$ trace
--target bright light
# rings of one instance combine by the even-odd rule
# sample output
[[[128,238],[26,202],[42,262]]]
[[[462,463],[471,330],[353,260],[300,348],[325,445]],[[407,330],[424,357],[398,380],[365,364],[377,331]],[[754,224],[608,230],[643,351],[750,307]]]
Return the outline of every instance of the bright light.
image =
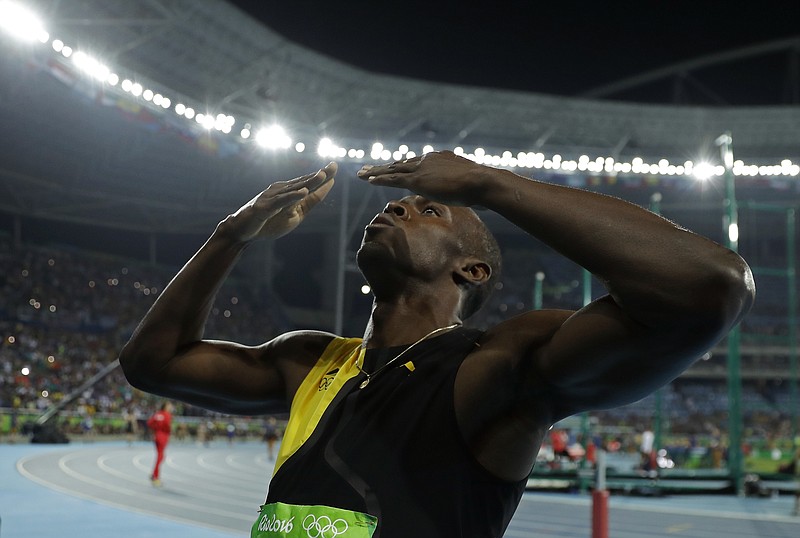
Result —
[[[176,103],[174,111],[175,109],[176,114],[180,115],[184,114],[186,110],[186,106],[185,105],[181,103]]]
[[[121,88],[126,92],[130,92],[131,91],[133,86],[133,82],[132,81],[128,79],[124,79],[121,84]]]
[[[409,147],[405,144],[403,144],[399,146],[398,150],[403,154],[407,153],[409,151]]]
[[[4,0],[0,2],[0,26],[13,36],[26,41],[39,41],[45,43],[49,40],[49,36],[43,26],[41,22],[35,14],[22,6],[10,1]]]
[[[28,376],[30,373],[30,369],[27,367],[23,367],[21,370],[21,374],[25,376]]]
[[[152,90],[148,89],[145,89],[142,94],[142,98],[146,101],[150,101],[154,98],[154,94]]]
[[[109,68],[101,63],[96,59],[81,51],[77,51],[72,57],[73,62],[84,72],[98,80],[105,81],[110,73]]]
[[[169,109],[171,105],[171,101],[169,98],[165,97],[164,97],[161,104],[162,108],[167,109]]]
[[[251,133],[250,129],[249,129],[245,127],[241,130],[240,134],[242,138],[247,139],[250,137]]]
[[[385,149],[380,152],[379,156],[380,160],[382,160],[387,161],[391,159],[392,155],[390,151],[391,150]]]
[[[110,73],[107,78],[108,85],[115,86],[119,83],[119,76],[115,73]]]
[[[737,243],[739,236],[739,231],[738,224],[733,223],[728,226],[728,236],[731,243]]]
[[[153,103],[158,106],[162,106],[161,105],[163,101],[163,96],[159,93],[158,93],[153,96]]]
[[[296,152],[300,153],[304,152],[305,148],[305,144],[301,142],[298,142],[295,146],[295,148]]]
[[[273,149],[280,148],[284,149],[290,147],[292,141],[281,126],[277,125],[273,125],[257,132],[255,139],[260,146]]]
[[[422,153],[425,154],[429,153],[434,151],[434,150],[433,146],[429,145],[425,145],[422,150]]]
[[[73,53],[73,49],[70,47],[65,45],[62,49],[61,53],[65,58],[69,58]]]
[[[365,284],[361,286],[361,293],[365,295],[368,295],[371,291],[371,287],[367,284]]]
[[[192,107],[187,107],[185,110],[184,115],[186,118],[191,120],[195,115],[195,111]]]
[[[41,396],[45,398],[49,397],[49,391],[45,390],[44,389],[41,393]]]
[[[55,52],[59,52],[63,49],[64,45],[63,41],[57,39],[52,42],[52,47]]]
[[[393,151],[392,156],[393,160],[398,161],[402,159],[403,155],[404,154],[399,151],[399,150],[394,152]]]
[[[693,174],[695,178],[701,181],[704,181],[708,179],[713,175],[715,171],[715,167],[709,163],[705,162],[702,162],[693,167]]]
[[[142,95],[143,89],[143,87],[138,83],[134,83],[132,86],[130,91],[133,95],[138,97],[138,96]]]

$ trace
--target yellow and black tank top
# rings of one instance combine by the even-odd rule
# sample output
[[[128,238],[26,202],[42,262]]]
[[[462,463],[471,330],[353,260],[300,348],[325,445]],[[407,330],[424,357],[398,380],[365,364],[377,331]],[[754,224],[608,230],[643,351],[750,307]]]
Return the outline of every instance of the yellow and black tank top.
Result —
[[[355,365],[363,359],[365,371],[374,372],[405,348],[361,349],[361,339],[334,338],[302,384],[292,402],[290,416],[266,501],[303,505],[324,505],[370,514],[379,518],[374,538],[414,538],[501,537],[520,500],[526,481],[508,482],[494,477],[474,459],[457,426],[454,405],[454,382],[461,363],[475,347],[480,331],[460,328],[421,343],[360,390],[359,385],[366,377]]]

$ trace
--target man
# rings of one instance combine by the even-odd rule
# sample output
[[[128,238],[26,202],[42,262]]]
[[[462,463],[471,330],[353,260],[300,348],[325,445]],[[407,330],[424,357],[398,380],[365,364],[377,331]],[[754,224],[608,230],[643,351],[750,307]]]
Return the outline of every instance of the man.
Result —
[[[268,497],[251,537],[326,535],[390,537],[501,537],[520,499],[543,438],[551,424],[577,412],[634,402],[674,378],[727,333],[749,309],[755,292],[747,263],[734,253],[627,202],[594,193],[538,182],[442,151],[382,166],[365,166],[357,175],[371,184],[408,189],[416,194],[391,202],[367,225],[356,261],[374,292],[374,307],[362,341],[315,331],[288,332],[258,347],[203,340],[203,327],[218,288],[245,247],[258,238],[277,238],[294,229],[333,186],[334,162],[315,173],[272,185],[226,219],[161,294],[121,353],[120,361],[130,382],[139,388],[226,413],[259,414],[277,397],[292,405]],[[489,208],[598,276],[610,293],[578,311],[534,310],[503,322],[483,333],[459,325],[484,301],[500,263],[496,244],[470,206]]]
[[[154,486],[161,487],[160,472],[160,467],[165,455],[165,450],[171,434],[172,407],[170,403],[164,402],[160,407],[147,421],[147,425],[153,434],[154,443],[156,450],[156,458],[151,476],[151,481]]]

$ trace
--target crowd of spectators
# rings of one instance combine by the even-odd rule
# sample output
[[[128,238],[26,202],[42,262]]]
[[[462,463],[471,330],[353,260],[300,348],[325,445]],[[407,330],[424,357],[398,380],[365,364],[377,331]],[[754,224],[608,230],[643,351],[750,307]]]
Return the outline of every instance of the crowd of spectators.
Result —
[[[0,244],[0,332],[0,408],[41,411],[71,393],[115,360],[120,349],[144,314],[176,270],[63,248],[29,246],[15,250],[4,239]],[[206,328],[206,337],[223,337],[246,343],[260,343],[283,329],[262,291],[230,279],[220,291]],[[121,413],[126,410],[144,414],[154,407],[153,398],[132,388],[117,368],[76,397],[73,409],[90,417],[97,413]],[[200,413],[198,409],[181,409],[177,413]]]
[[[135,326],[175,272],[176,267],[164,267],[61,247],[27,246],[15,249],[0,235],[0,411],[10,409],[40,412],[74,391],[113,362]],[[579,309],[585,298],[581,268],[554,254],[522,248],[504,250],[504,274],[487,306],[469,323],[483,329],[535,306],[536,273],[542,273],[540,300],[545,308]],[[728,408],[724,356],[711,356],[697,366],[710,375],[707,379],[679,379],[662,390],[664,418],[671,431],[714,435],[714,429],[727,423]],[[252,283],[229,278],[221,290],[207,325],[206,336],[257,344],[290,327],[283,321],[277,301]],[[131,388],[118,368],[79,394],[68,410],[90,419],[97,414],[132,414],[143,417],[158,405],[156,399]],[[748,380],[744,384],[743,405],[746,426],[754,435],[781,434],[789,424],[790,383],[780,381],[780,374],[777,379]],[[597,423],[641,431],[653,422],[654,395],[634,404],[593,414]],[[787,374],[790,365],[787,355],[771,349],[761,354],[743,356],[743,372],[773,371]],[[204,416],[204,410],[177,404],[176,416]],[[756,319],[747,326],[769,332],[769,325]],[[779,305],[765,305],[762,312],[779,311]],[[603,292],[601,285],[594,283],[592,297]]]

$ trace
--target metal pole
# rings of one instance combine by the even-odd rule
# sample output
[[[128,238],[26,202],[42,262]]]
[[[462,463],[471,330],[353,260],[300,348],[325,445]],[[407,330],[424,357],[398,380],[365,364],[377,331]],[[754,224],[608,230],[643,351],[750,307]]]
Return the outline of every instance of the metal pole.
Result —
[[[592,301],[592,284],[590,271],[582,268],[582,278],[583,306],[587,306]],[[588,447],[589,438],[590,434],[589,429],[589,412],[581,412],[581,431],[584,448]],[[582,494],[588,491],[589,481],[585,472],[579,473],[580,477],[579,482],[579,489]],[[581,470],[585,470],[590,466],[585,453],[581,465]]]
[[[799,427],[798,420],[798,348],[797,313],[797,289],[796,266],[796,248],[795,244],[796,228],[795,209],[788,209],[786,213],[787,259],[788,303],[789,345],[790,375],[790,386],[792,417],[792,440],[797,439]]]
[[[342,189],[342,202],[340,210],[339,233],[338,241],[339,247],[337,262],[336,297],[335,308],[334,333],[341,336],[343,332],[344,304],[345,280],[346,271],[348,245],[347,236],[347,229],[349,206],[349,188],[350,180],[344,179]]]
[[[608,514],[608,505],[609,493],[606,487],[606,455],[604,450],[598,448],[597,455],[597,477],[595,487],[592,496],[592,538],[609,538],[608,529],[609,525]]]
[[[654,439],[654,450],[658,451],[662,446],[662,430],[663,396],[664,389],[661,387],[655,393],[655,408],[653,425]],[[650,198],[650,211],[660,216],[660,205],[662,198],[661,192],[654,192]]]
[[[740,332],[738,325],[730,331],[727,341],[728,369],[729,427],[728,460],[729,472],[736,491],[739,496],[744,495],[743,482],[743,461],[741,448],[742,440],[741,383]],[[715,141],[719,145],[724,166],[725,199],[724,200],[725,212],[723,220],[727,246],[734,252],[738,252],[738,212],[733,171],[733,158],[732,139],[730,133],[725,133]]]
[[[535,274],[535,280],[533,298],[533,309],[538,310],[542,308],[543,298],[543,281],[545,277],[544,273],[540,271]]]

